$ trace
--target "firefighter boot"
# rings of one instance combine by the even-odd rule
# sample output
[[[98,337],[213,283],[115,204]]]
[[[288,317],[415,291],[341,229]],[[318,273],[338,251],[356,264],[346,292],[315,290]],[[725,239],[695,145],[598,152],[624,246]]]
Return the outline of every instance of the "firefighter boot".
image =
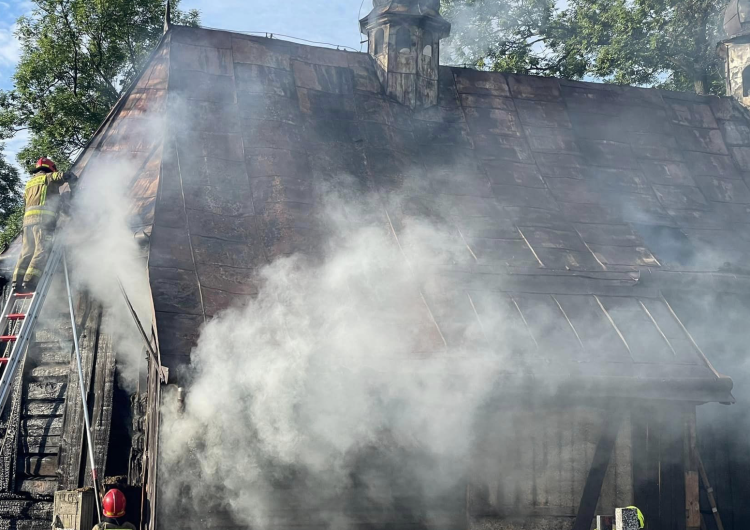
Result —
[[[20,294],[26,294],[35,293],[37,286],[37,281],[26,281],[21,284],[20,290],[16,291]]]

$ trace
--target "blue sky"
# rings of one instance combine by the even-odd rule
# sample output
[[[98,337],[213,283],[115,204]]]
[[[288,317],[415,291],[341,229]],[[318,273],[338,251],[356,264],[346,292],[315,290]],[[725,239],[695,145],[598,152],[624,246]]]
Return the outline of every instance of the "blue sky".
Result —
[[[203,26],[242,31],[254,31],[280,33],[311,40],[321,41],[344,45],[359,49],[360,43],[358,16],[362,0],[192,0],[182,0],[182,8],[195,8],[201,10]],[[372,0],[365,0],[362,10],[363,16],[372,6]]]

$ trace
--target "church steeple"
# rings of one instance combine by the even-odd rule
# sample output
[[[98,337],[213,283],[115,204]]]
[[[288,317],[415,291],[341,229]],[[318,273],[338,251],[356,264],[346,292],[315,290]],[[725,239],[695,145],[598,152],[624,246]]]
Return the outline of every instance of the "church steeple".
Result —
[[[724,29],[728,38],[719,45],[719,52],[725,63],[725,74],[727,90],[727,94],[735,97],[745,105],[750,107],[750,0],[732,0],[726,8],[724,20]]]
[[[375,59],[380,80],[387,94],[403,104],[413,108],[424,108],[436,105],[438,101],[438,80],[440,40],[450,35],[450,24],[440,14],[440,0],[373,0],[373,9],[360,23],[362,33],[368,35],[369,53]]]

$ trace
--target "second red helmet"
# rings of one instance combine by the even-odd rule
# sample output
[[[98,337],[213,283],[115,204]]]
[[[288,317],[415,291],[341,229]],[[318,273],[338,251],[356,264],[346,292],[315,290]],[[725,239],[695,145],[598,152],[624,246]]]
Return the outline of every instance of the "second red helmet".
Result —
[[[119,518],[125,516],[126,512],[126,500],[124,495],[119,489],[110,489],[105,495],[102,502],[103,514],[104,516],[112,518]]]

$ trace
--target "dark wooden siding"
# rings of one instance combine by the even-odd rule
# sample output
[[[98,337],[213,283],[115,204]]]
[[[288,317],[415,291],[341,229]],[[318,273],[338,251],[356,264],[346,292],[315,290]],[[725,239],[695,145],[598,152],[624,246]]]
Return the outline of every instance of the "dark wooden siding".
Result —
[[[666,295],[700,347],[709,355],[717,370],[730,376],[734,382],[733,394],[738,403],[732,405],[706,404],[697,408],[698,445],[711,485],[714,489],[719,512],[726,530],[744,530],[750,528],[750,424],[750,364],[747,351],[750,340],[750,299],[746,294],[692,291],[670,293]],[[716,527],[704,486],[701,486],[701,507],[708,530],[715,530]]]
[[[632,416],[634,496],[634,502],[644,513],[647,530],[686,530],[685,478],[684,465],[685,421],[690,410],[684,406],[670,405],[634,409]]]

